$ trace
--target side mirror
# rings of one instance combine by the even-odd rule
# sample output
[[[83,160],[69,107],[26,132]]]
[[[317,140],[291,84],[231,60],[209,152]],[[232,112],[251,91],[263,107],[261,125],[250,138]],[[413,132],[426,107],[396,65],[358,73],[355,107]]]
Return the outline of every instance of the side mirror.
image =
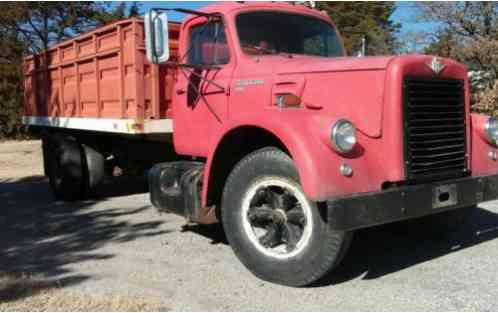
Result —
[[[168,24],[167,14],[163,13],[159,13],[153,10],[146,14],[144,18],[145,30],[146,52],[146,56],[151,63],[158,64],[166,63],[169,59],[169,47]]]

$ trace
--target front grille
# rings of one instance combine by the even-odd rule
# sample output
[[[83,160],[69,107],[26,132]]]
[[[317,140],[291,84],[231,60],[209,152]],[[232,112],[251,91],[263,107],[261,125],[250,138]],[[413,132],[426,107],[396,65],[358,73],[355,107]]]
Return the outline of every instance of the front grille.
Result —
[[[463,80],[406,78],[404,82],[404,117],[405,139],[405,158],[407,177],[409,181],[423,181],[443,179],[464,176],[467,172],[466,163],[466,147],[464,95],[464,84]]]

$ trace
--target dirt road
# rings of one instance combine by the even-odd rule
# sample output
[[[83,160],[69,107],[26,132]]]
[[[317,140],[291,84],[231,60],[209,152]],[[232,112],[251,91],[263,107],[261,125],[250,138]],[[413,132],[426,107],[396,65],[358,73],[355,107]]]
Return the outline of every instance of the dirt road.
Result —
[[[470,226],[444,240],[423,240],[416,236],[399,235],[390,225],[356,232],[352,248],[339,270],[320,285],[312,288],[288,288],[260,281],[248,272],[233,255],[219,227],[186,226],[182,218],[169,214],[160,215],[151,206],[142,184],[123,183],[105,194],[102,199],[70,204],[53,202],[47,181],[43,178],[39,142],[0,143],[0,273],[21,273],[32,276],[41,281],[54,282],[63,290],[81,295],[100,296],[140,297],[173,310],[312,310],[498,310],[498,202],[483,203],[475,214]]]

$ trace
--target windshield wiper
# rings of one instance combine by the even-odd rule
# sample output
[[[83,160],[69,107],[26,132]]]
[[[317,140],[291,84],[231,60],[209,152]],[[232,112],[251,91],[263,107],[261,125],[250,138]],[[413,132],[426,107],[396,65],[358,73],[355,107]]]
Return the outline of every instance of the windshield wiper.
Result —
[[[262,47],[254,44],[241,44],[241,47],[246,48],[253,49],[257,50],[261,54],[265,53],[268,54],[278,54],[278,52],[276,50]]]
[[[284,56],[288,58],[293,58],[293,57],[292,53],[286,52],[280,52],[274,49],[266,48],[259,46],[251,44],[241,44],[241,47],[245,48],[254,49],[261,53],[258,55],[260,55],[264,53],[274,55],[279,55]]]

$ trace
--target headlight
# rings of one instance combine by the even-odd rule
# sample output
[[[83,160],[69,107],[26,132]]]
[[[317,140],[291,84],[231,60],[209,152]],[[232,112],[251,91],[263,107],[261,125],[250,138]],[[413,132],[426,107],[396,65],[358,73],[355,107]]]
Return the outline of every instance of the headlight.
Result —
[[[350,152],[354,147],[356,143],[356,130],[354,126],[351,122],[341,119],[343,120],[339,120],[333,125],[332,130],[331,138],[333,145],[338,152],[345,153]]]
[[[498,121],[495,117],[490,117],[486,123],[485,128],[486,136],[489,142],[494,145],[496,146],[498,143]]]

